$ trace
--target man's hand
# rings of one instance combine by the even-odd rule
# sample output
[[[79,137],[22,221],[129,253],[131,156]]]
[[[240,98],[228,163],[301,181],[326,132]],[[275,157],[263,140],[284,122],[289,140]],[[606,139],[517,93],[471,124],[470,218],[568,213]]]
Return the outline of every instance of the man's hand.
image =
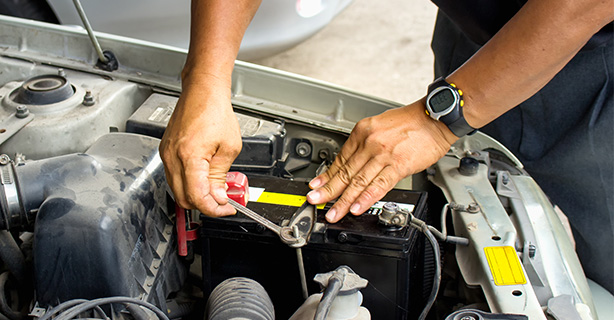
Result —
[[[160,153],[165,166],[167,180],[173,192],[176,202],[182,207],[188,209],[197,209],[204,214],[216,217],[234,214],[236,210],[228,204],[225,181],[226,174],[234,160],[241,150],[241,139],[240,130],[237,119],[232,110],[229,87],[217,87],[209,83],[204,86],[189,86],[185,87],[167,127],[160,145]]]
[[[333,163],[327,171],[310,182],[310,187],[315,189],[306,196],[311,204],[321,204],[340,197],[326,215],[326,219],[332,223],[339,221],[348,211],[355,215],[361,214],[379,200],[402,179],[409,175],[425,169],[444,156],[456,138],[444,124],[430,118],[425,112],[424,101],[419,101],[405,107],[389,110],[379,115],[359,121]]]

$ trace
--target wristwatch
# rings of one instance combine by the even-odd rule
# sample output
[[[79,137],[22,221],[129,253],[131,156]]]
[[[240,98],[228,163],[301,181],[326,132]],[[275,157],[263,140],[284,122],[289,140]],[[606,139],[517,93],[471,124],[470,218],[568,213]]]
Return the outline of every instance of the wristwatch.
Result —
[[[457,88],[455,84],[448,83],[442,76],[429,85],[428,90],[428,94],[426,100],[426,112],[430,117],[443,123],[459,138],[468,134],[472,134],[477,130],[468,124],[463,115],[463,108],[464,103],[461,90]]]

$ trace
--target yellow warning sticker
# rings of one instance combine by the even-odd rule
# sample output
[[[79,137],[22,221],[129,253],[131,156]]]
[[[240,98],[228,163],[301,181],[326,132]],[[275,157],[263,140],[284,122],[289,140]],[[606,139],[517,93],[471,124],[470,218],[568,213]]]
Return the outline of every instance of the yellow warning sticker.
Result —
[[[263,191],[260,195],[255,201],[255,202],[272,204],[289,206],[300,207],[306,200],[306,196],[304,196],[289,194],[270,192]],[[316,207],[319,209],[323,209],[326,204],[321,204]]]
[[[494,281],[497,286],[512,285],[527,284],[526,279],[519,259],[513,247],[509,246],[499,246],[497,247],[485,247],[484,250]]]

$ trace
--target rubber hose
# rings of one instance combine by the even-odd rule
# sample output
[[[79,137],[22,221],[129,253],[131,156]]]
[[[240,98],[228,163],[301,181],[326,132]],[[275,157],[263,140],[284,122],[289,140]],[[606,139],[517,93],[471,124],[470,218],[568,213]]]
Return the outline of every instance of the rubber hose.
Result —
[[[14,311],[8,303],[5,293],[6,285],[8,281],[9,276],[9,272],[5,272],[0,275],[0,312],[5,316],[11,320],[20,320],[25,318],[25,314]]]
[[[0,258],[5,264],[18,283],[22,284],[26,283],[26,264],[24,256],[12,235],[6,230],[0,230]]]
[[[245,319],[256,320],[274,320],[275,316],[273,304],[270,298],[263,287],[256,281],[246,278],[237,277],[228,279],[219,284],[213,291],[207,302],[207,317],[204,319],[213,320]]]
[[[192,311],[193,307],[193,303],[182,303],[180,304],[175,305],[177,306],[172,306],[169,304],[167,304],[168,314],[169,318],[172,319],[182,318],[185,316],[189,315]]]

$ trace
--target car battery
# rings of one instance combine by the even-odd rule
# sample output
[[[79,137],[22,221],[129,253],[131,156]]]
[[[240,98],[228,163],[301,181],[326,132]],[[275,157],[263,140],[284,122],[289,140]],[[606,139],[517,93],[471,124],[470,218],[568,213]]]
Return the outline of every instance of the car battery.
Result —
[[[242,150],[233,163],[232,170],[247,172],[265,173],[270,174],[274,172],[283,156],[286,134],[283,121],[279,120],[272,121],[235,112],[240,126],[242,139]],[[170,119],[178,99],[177,97],[162,94],[154,93],[135,111],[127,121],[126,126],[126,132],[136,133],[161,138]]]
[[[375,206],[359,217],[349,214],[336,224],[328,224],[323,216],[332,204],[318,207],[316,221],[308,244],[301,248],[307,279],[309,294],[320,293],[320,287],[312,280],[316,274],[331,271],[342,265],[347,265],[363,278],[369,280],[369,285],[361,291],[364,298],[363,305],[370,310],[373,319],[410,319],[418,316],[424,305],[423,287],[432,285],[423,279],[424,235],[410,227],[392,229],[378,223],[378,214],[382,209]],[[231,277],[247,277],[257,281],[266,289],[274,304],[277,319],[287,319],[299,308],[303,301],[296,250],[282,243],[278,235],[238,212],[234,217],[212,218],[201,215],[202,224],[200,228],[200,249],[202,256],[203,286],[206,297],[217,284]],[[309,189],[307,182],[271,177],[249,176],[250,201],[246,206],[279,226],[288,221],[305,200],[305,196]],[[391,190],[380,203],[391,201],[407,208],[418,218],[425,219],[426,211],[426,192]]]

